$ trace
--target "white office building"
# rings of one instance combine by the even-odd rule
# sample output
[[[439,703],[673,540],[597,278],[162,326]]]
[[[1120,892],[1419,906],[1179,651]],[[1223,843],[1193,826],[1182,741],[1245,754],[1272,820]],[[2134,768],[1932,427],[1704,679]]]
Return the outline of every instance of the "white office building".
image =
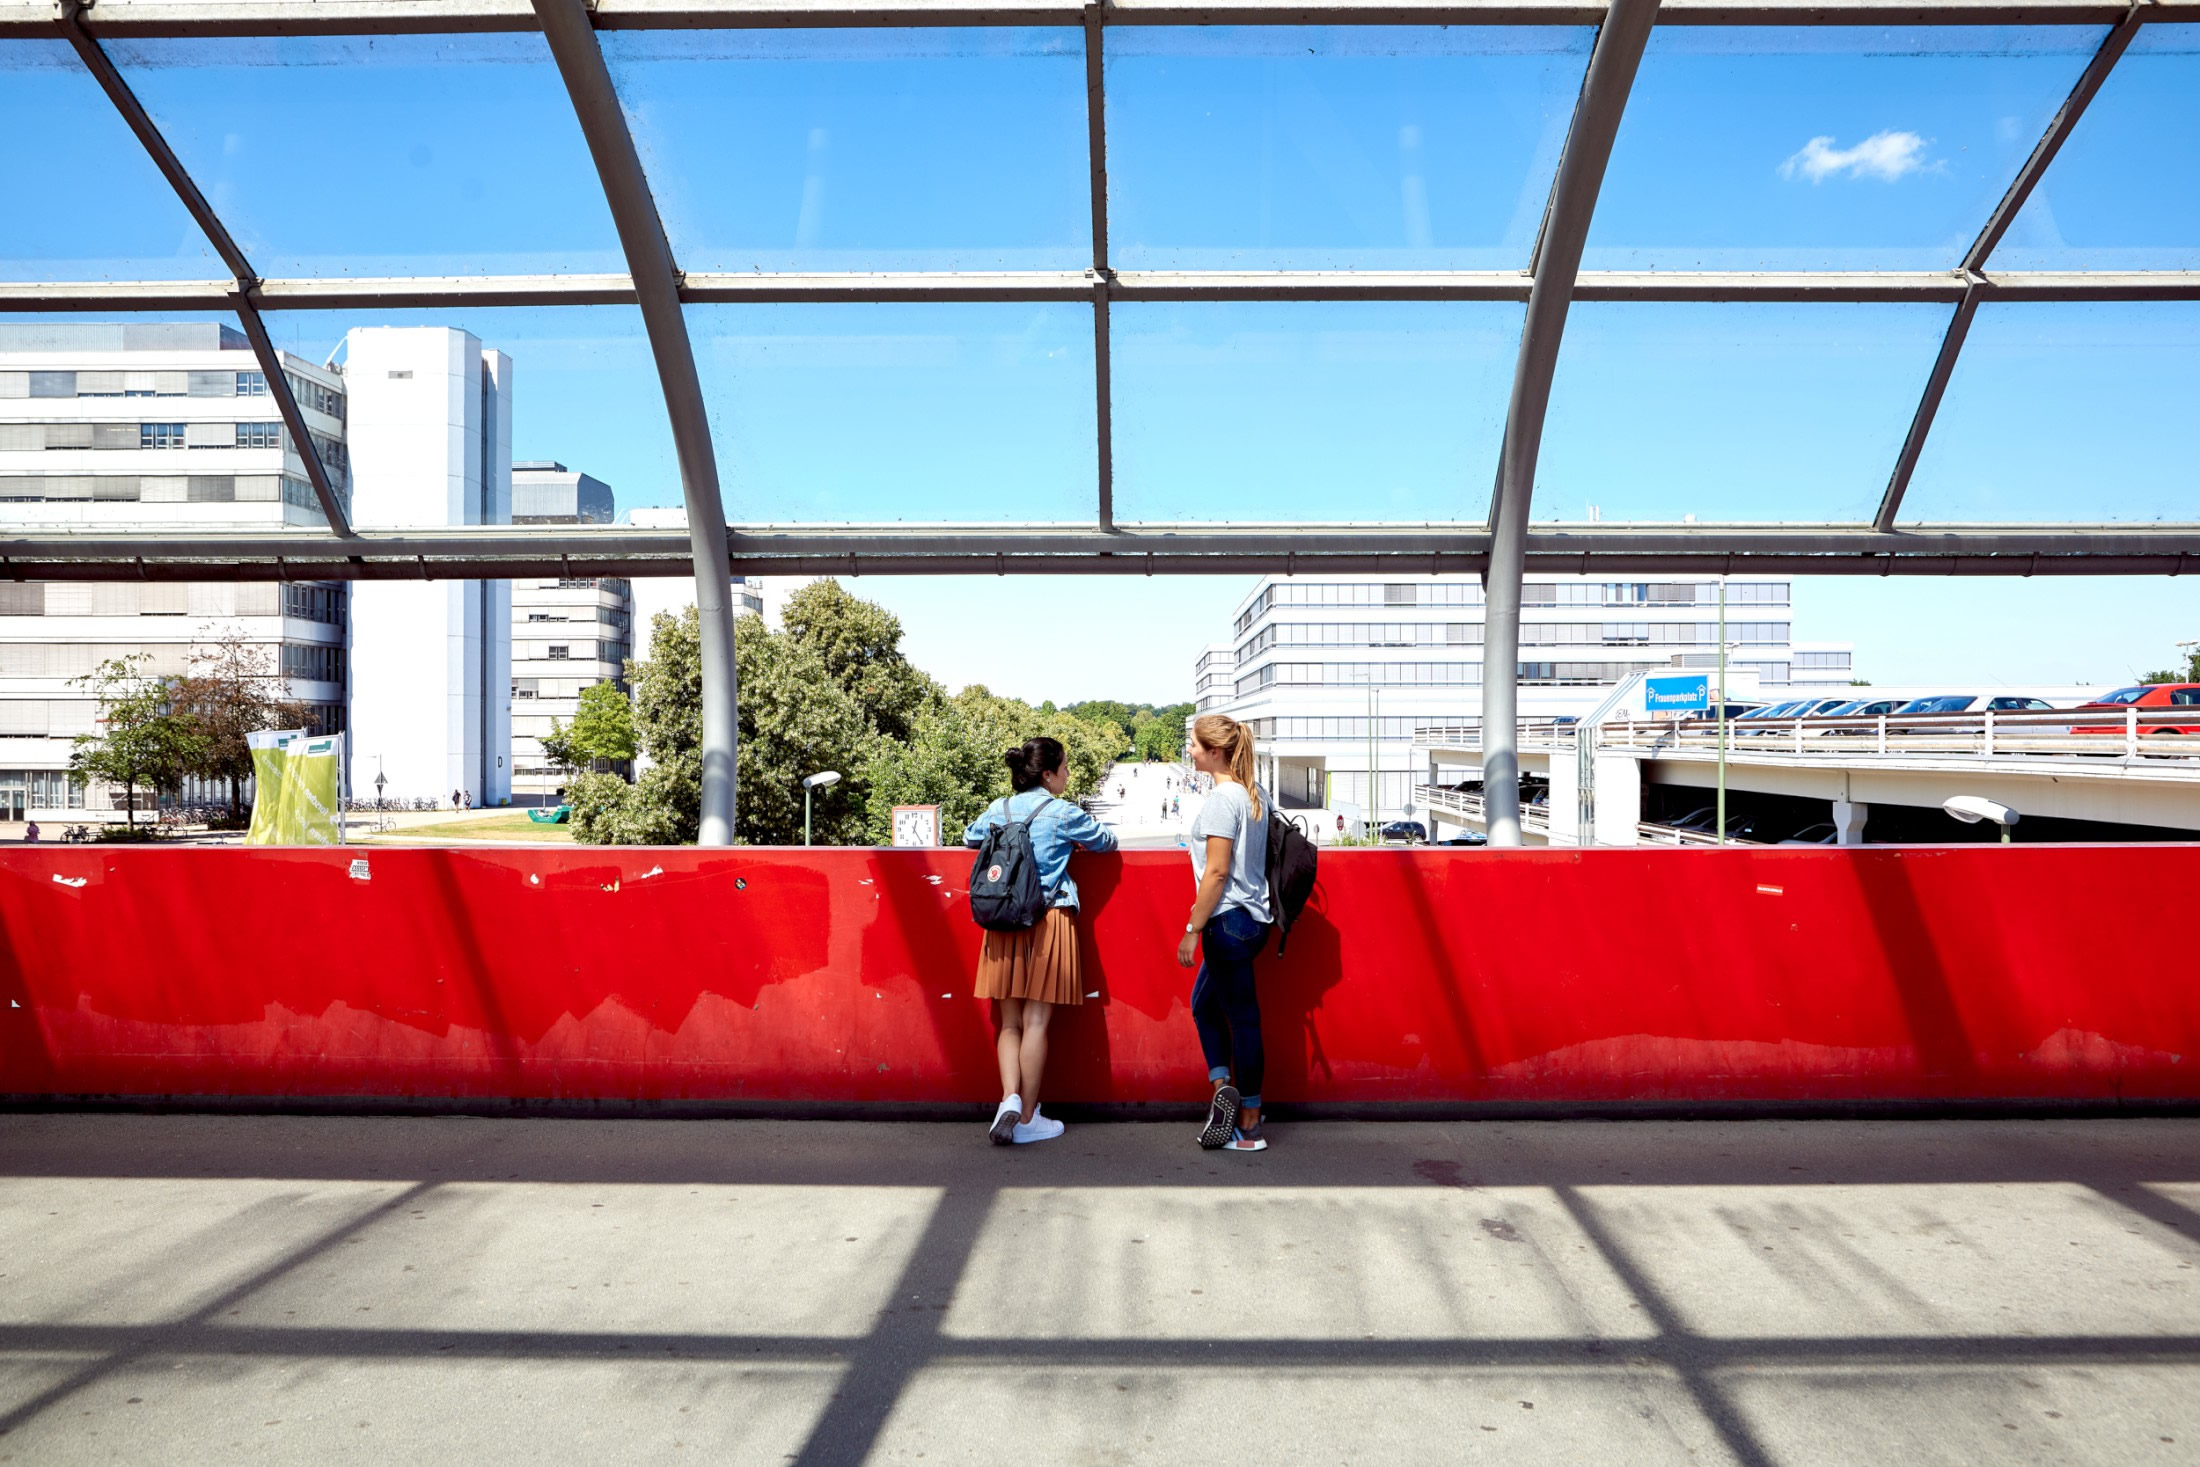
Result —
[[[695,604],[695,581],[693,575],[684,571],[674,576],[635,578],[632,583],[636,657],[647,658],[650,654],[651,627],[654,616],[661,612],[677,613]],[[734,615],[754,614],[776,623],[787,596],[816,578],[806,577],[734,577],[729,587]],[[627,522],[637,528],[686,530],[687,516],[684,507],[641,507],[628,511]]]
[[[352,661],[354,677],[350,770],[353,798],[446,802],[460,792],[476,807],[508,803],[511,790],[511,601],[508,581],[368,581],[353,587]],[[432,328],[355,328],[345,338],[343,374],[349,398],[354,522],[375,530],[510,523],[512,512],[511,425],[513,370],[511,359],[463,330]]]
[[[1475,720],[1480,716],[1485,607],[1478,577],[1430,576],[1387,582],[1268,576],[1240,603],[1231,641],[1207,647],[1194,668],[1197,711],[1222,711],[1255,727],[1266,779],[1287,808],[1329,807],[1379,820],[1410,818],[1413,785],[1429,778],[1428,754],[1413,747],[1417,726]],[[1570,577],[1532,577],[1523,589],[1519,711],[1525,719],[1587,714],[1619,683],[1640,670],[1713,667],[1719,661],[1720,581],[1710,576],[1624,581]],[[1725,620],[1731,691],[1837,689],[1852,680],[1852,649],[1846,644],[1793,642],[1789,582],[1752,578],[1727,582]]]
[[[580,696],[590,686],[609,681],[625,689],[625,660],[632,655],[633,600],[630,582],[619,578],[560,578],[512,582],[511,757],[514,799],[530,805],[550,802],[572,773],[546,759],[540,741],[560,721],[569,724],[578,712]],[[529,461],[513,465],[513,522],[524,524],[609,524],[617,517],[612,489],[601,481],[553,461]]]
[[[235,329],[215,323],[49,323],[0,326],[0,523],[11,533],[154,529],[240,530],[326,523],[250,345]],[[347,722],[347,588],[339,584],[0,581],[0,820],[100,819],[122,806],[122,792],[73,784],[66,773],[76,736],[94,732],[96,702],[79,680],[109,659],[131,658],[147,676],[186,676],[222,642],[244,641],[287,696],[308,705],[320,730],[341,731]],[[285,355],[283,369],[340,496],[347,492],[347,406],[342,376],[316,363]]]

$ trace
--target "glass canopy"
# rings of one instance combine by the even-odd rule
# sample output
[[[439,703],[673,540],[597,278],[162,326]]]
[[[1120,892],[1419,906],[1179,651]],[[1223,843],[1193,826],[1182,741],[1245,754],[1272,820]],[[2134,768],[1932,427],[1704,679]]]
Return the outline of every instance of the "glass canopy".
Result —
[[[1889,28],[1868,5],[1777,0],[1665,15],[1629,51],[1614,3],[1601,27],[1553,1],[1428,17],[1342,0],[1200,26],[1202,12],[1063,8],[944,13],[1011,26],[879,25],[852,0],[727,0],[599,8],[578,52],[497,0],[326,0],[304,23],[251,0],[197,0],[189,7],[0,10],[0,123],[17,140],[14,207],[0,215],[0,309],[101,319],[232,310],[257,344],[323,361],[355,326],[437,322],[511,353],[520,390],[515,456],[619,475],[627,502],[672,504],[715,483],[733,526],[809,532],[804,553],[1011,569],[1290,565],[1297,556],[1419,557],[1418,569],[1483,569],[1506,514],[1527,515],[1527,555],[1710,565],[1739,556],[1818,556],[1825,571],[1869,571],[1923,553],[2005,569],[2012,555],[2068,554],[2116,570],[2199,565],[2200,26],[2092,0],[2043,11],[1974,0],[1922,0]]]

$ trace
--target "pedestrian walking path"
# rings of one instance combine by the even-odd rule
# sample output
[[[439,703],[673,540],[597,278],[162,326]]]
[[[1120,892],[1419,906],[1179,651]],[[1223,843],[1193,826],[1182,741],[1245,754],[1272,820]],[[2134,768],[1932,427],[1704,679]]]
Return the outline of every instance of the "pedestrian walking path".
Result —
[[[1086,802],[1093,814],[1116,831],[1119,839],[1134,845],[1174,844],[1187,826],[1202,797],[1192,789],[1188,772],[1181,764],[1119,763],[1101,780],[1097,793]]]
[[[2190,1463],[2200,1456],[2200,1120],[1994,1122],[1272,1123],[1273,1150],[1253,1158],[1201,1153],[1185,1123],[1077,1125],[1044,1147],[992,1148],[976,1107],[968,1124],[39,1115],[0,1116],[0,1459],[28,1463],[883,1463]]]

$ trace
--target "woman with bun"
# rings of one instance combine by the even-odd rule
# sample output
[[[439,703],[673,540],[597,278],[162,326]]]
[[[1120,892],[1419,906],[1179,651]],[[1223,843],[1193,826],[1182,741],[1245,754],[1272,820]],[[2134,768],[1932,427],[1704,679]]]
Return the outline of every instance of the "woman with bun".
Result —
[[[1116,836],[1087,812],[1062,798],[1068,783],[1065,746],[1053,738],[1036,737],[1005,753],[1013,793],[995,802],[964,832],[966,846],[981,847],[989,830],[1008,822],[1028,820],[1032,853],[1049,905],[1037,924],[1024,931],[987,931],[976,971],[975,995],[996,1001],[998,1018],[997,1052],[1003,1095],[988,1132],[995,1145],[1026,1144],[1060,1137],[1064,1124],[1039,1113],[1039,1091],[1047,1053],[1047,1025],[1056,1004],[1080,1005],[1083,997],[1077,929],[1078,892],[1067,866],[1074,848],[1106,853],[1117,849]]]
[[[1249,1153],[1267,1149],[1261,1119],[1264,1054],[1253,961],[1267,940],[1272,920],[1267,891],[1268,807],[1255,783],[1255,750],[1251,729],[1226,715],[1208,714],[1195,719],[1188,751],[1195,769],[1216,781],[1190,826],[1188,842],[1195,878],[1195,898],[1177,952],[1178,963],[1187,969],[1200,962],[1189,1000],[1212,1086],[1210,1113],[1197,1141],[1204,1148]]]

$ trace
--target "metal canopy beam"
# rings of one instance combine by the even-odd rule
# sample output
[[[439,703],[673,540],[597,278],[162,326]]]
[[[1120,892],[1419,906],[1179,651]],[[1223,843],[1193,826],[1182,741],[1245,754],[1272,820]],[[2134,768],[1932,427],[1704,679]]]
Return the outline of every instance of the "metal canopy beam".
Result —
[[[69,42],[170,185],[232,275],[217,308],[234,311],[258,361],[270,395],[332,531],[340,536],[350,534],[350,522],[299,406],[281,362],[252,298],[258,279],[242,251],[119,72],[82,23],[83,0],[63,0],[58,19]]]
[[[1642,53],[1659,12],[1659,0],[1615,0],[1595,43],[1556,176],[1534,260],[1534,283],[1526,311],[1490,513],[1490,552],[1485,578],[1485,677],[1482,696],[1484,743],[1483,778],[1488,842],[1500,847],[1521,845],[1517,748],[1517,661],[1527,537],[1540,441],[1570,301],[1601,184]]]
[[[132,37],[454,33],[534,30],[539,21],[527,0],[99,0],[94,19],[101,33]],[[595,0],[595,24],[602,29],[702,29],[824,27],[1080,26],[1084,6],[1071,0],[867,0]],[[1274,0],[1115,0],[1104,19],[1108,25],[1596,25],[1605,16],[1605,5],[1576,0],[1329,0],[1324,3],[1278,3]],[[1660,17],[1663,24],[1735,26],[1796,25],[2111,25],[2123,16],[2125,0],[2054,0],[2050,3],[1979,0],[1667,0]],[[50,0],[0,0],[0,36],[57,34]],[[2200,17],[2197,0],[2156,0],[2149,7],[2151,20],[2189,21]]]
[[[728,563],[742,573],[861,574],[1420,574],[1481,572],[1488,564],[1491,540],[1485,532],[1438,526],[1139,524],[1105,532],[1089,525],[1027,524],[990,526],[740,525],[729,536]],[[692,568],[693,539],[683,531],[529,525],[367,532],[346,539],[301,529],[178,534],[88,531],[0,537],[0,579],[314,580],[685,574]],[[1933,533],[1886,533],[1855,525],[1570,525],[1531,529],[1523,549],[1527,567],[1540,573],[1927,574],[1965,575],[2166,574],[2200,570],[2200,523],[2184,525],[1980,526]]]
[[[1346,271],[1110,271],[1106,296],[1113,302],[1350,300],[1526,302],[1534,277],[1515,271],[1350,272]],[[684,303],[1087,302],[1096,294],[1093,271],[1050,272],[888,272],[833,274],[685,274],[677,292]],[[1587,301],[1809,303],[1960,303],[1967,291],[1961,272],[1651,272],[1581,271],[1572,298]],[[633,304],[637,296],[624,275],[499,277],[362,277],[260,280],[251,295],[260,311]],[[0,282],[0,309],[81,312],[136,310],[212,310],[233,308],[236,287],[225,281]],[[1979,273],[1974,286],[1980,301],[2200,301],[2200,270]]]
[[[583,0],[533,0],[534,12],[562,76],[586,138],[616,226],[666,402],[680,467],[697,592],[701,671],[701,812],[698,845],[730,846],[734,839],[736,807],[736,664],[727,537],[713,442],[679,294],[678,274],[668,240]]]
[[[1985,264],[2132,40],[2141,24],[2142,6],[2135,2],[2121,21],[2110,31],[1965,255],[1959,269],[1967,285],[1948,327],[1873,522],[1881,530],[1892,529],[1983,294]]]

